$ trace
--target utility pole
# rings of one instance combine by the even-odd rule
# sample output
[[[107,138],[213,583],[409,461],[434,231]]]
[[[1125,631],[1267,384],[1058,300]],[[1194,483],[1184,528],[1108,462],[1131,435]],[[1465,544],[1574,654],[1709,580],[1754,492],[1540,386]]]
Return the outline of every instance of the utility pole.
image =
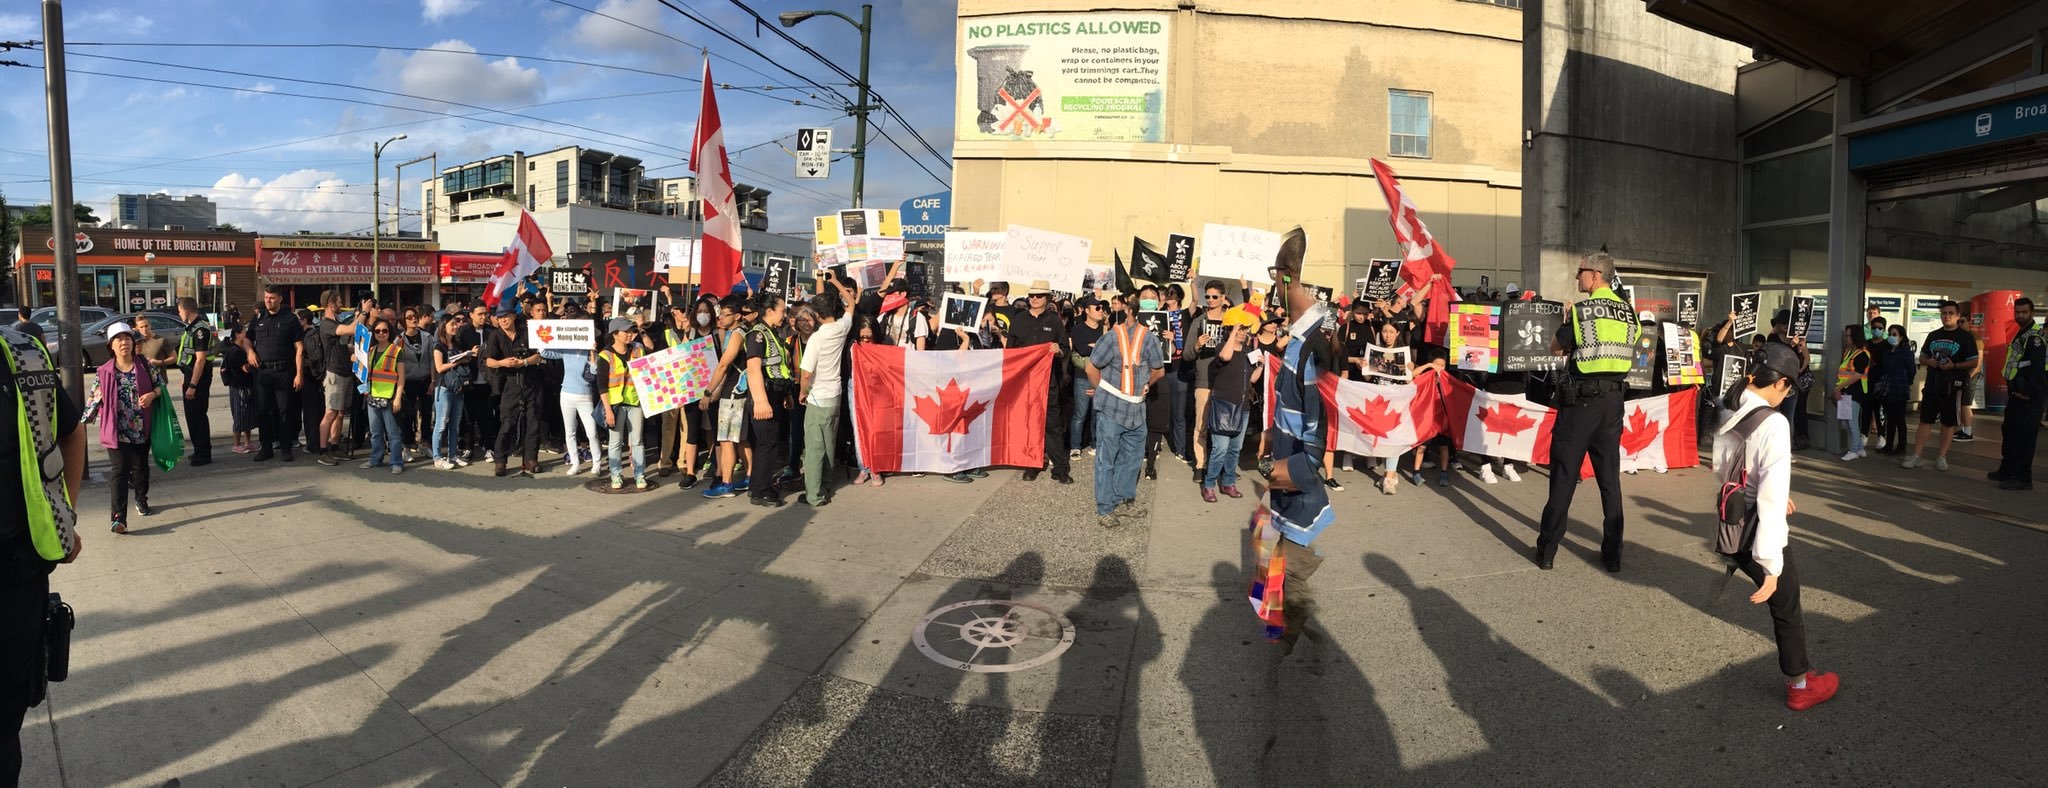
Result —
[[[372,298],[381,304],[381,289],[380,285],[381,261],[380,249],[382,214],[381,209],[381,182],[379,174],[381,154],[384,149],[394,142],[406,139],[406,135],[401,134],[379,143],[373,143],[373,161],[372,178],[373,182],[372,229],[372,250],[373,254],[372,277]]]
[[[872,27],[872,4],[862,4],[861,18],[857,21],[841,12],[824,10],[785,12],[778,17],[783,28],[790,28],[814,16],[827,15],[838,17],[854,26],[860,33],[860,56],[857,81],[858,96],[856,105],[849,112],[856,117],[856,129],[851,153],[854,163],[852,190],[852,208],[863,208],[864,169],[867,138],[868,115],[873,108],[869,106],[870,91],[869,74],[870,50]]]
[[[51,193],[54,270],[58,333],[58,360],[65,388],[74,402],[85,403],[75,236],[77,232],[72,180],[63,21],[61,0],[42,0],[44,38],[47,127]]]

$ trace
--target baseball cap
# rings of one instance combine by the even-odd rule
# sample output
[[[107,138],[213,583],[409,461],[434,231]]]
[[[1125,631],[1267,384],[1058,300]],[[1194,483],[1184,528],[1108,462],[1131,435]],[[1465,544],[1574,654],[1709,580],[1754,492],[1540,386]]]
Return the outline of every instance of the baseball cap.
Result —
[[[110,341],[114,338],[126,334],[133,334],[133,328],[128,324],[124,322],[117,322],[108,327],[106,338]]]
[[[1767,342],[1753,358],[1755,363],[1774,372],[1791,381],[1795,389],[1804,390],[1800,385],[1804,368],[1796,351],[1784,344],[1775,342]]]
[[[613,318],[607,323],[608,331],[612,333],[631,331],[636,330],[636,325],[632,320],[625,318]]]
[[[1638,313],[1638,320],[1642,323],[1648,323],[1655,322],[1656,318],[1654,313],[1647,310],[1643,310]]]

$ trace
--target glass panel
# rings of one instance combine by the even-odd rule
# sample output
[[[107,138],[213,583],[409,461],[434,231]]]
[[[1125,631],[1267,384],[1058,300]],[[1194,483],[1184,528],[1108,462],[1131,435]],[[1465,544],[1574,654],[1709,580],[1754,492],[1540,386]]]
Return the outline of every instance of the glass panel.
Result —
[[[1828,146],[1748,165],[1748,177],[1745,221],[1753,223],[1827,214],[1829,210],[1829,184],[1832,149]]]
[[[1759,285],[1779,285],[1794,282],[1827,282],[1828,225],[1825,221],[1806,224],[1744,231],[1749,257],[1750,280]]]
[[[1392,156],[1427,157],[1429,153],[1431,94],[1410,91],[1392,90],[1389,94],[1389,108],[1390,132],[1389,151]]]
[[[1745,157],[1754,157],[1822,140],[1830,136],[1833,130],[1832,103],[1831,99],[1823,98],[1818,102],[1748,136],[1743,140]]]

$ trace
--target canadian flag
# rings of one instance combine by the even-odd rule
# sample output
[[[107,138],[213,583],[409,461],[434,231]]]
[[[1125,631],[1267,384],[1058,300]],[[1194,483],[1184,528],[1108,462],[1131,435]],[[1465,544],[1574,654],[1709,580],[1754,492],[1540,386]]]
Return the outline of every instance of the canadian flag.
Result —
[[[1624,405],[1620,468],[1624,471],[1692,467],[1698,463],[1696,421],[1697,389],[1688,389],[1661,396],[1630,401]]]
[[[1389,209],[1391,227],[1396,240],[1403,247],[1403,261],[1399,274],[1406,283],[1404,290],[1419,290],[1435,279],[1438,285],[1430,290],[1428,308],[1424,319],[1426,340],[1435,344],[1446,344],[1449,303],[1453,298],[1448,281],[1457,262],[1436,241],[1420,217],[1418,205],[1407,196],[1396,175],[1387,164],[1372,158],[1370,163]]]
[[[702,72],[702,101],[691,153],[690,168],[697,174],[704,218],[700,253],[692,260],[701,271],[700,293],[723,296],[730,292],[735,283],[744,281],[742,269],[742,239],[733,179],[730,169],[707,55]]]
[[[1373,384],[1342,379],[1335,375],[1324,375],[1319,382],[1325,406],[1325,418],[1330,426],[1330,448],[1360,456],[1396,457],[1441,433],[1441,398],[1436,394],[1440,373],[1432,370],[1417,376],[1412,384],[1398,385]]]
[[[1053,357],[1046,346],[1010,350],[914,351],[902,347],[859,344],[852,346],[854,375],[850,403],[859,455],[869,470],[886,473],[912,472],[949,473],[990,466],[1039,467],[1044,461],[1044,433]]]
[[[511,245],[506,248],[498,266],[494,271],[483,296],[486,306],[495,307],[518,282],[533,274],[552,257],[552,250],[543,233],[530,213],[522,209],[518,226]]]
[[[1524,395],[1490,394],[1462,381],[1450,380],[1445,383],[1445,405],[1454,439],[1462,450],[1482,455],[1543,465],[1550,463],[1550,445],[1556,414],[1552,409],[1531,403]]]

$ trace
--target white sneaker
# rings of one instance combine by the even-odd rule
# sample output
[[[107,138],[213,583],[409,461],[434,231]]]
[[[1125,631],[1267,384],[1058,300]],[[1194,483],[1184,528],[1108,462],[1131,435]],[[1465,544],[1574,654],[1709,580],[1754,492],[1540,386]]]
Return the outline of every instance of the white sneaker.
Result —
[[[1852,450],[1842,455],[1840,459],[1845,462],[1856,460],[1862,455],[1858,452]]]
[[[1887,446],[1887,442],[1885,438],[1881,436],[1876,438],[1872,449],[1878,451],[1883,451]]]
[[[1949,464],[1945,456],[1936,457],[1935,464],[1936,470],[1943,471],[1949,470]]]
[[[567,465],[564,470],[564,474],[568,476],[576,476],[581,474],[582,469],[579,463],[571,463]]]
[[[1922,460],[1917,456],[1910,456],[1900,464],[1903,469],[1914,469],[1919,468],[1922,464]]]
[[[452,462],[456,467],[461,468],[469,467],[472,463],[459,454]]]
[[[1512,465],[1504,465],[1502,474],[1509,482],[1521,482],[1521,477]]]
[[[1349,456],[1341,456],[1337,458],[1335,465],[1337,470],[1342,471],[1347,471],[1351,470],[1351,460]]]
[[[454,470],[457,466],[450,460],[444,458],[435,460],[434,467],[444,470]]]
[[[379,463],[374,460],[366,460],[358,466],[361,469],[368,470],[377,467]]]
[[[1482,465],[1480,468],[1479,476],[1482,481],[1487,484],[1496,484],[1500,481],[1489,465]]]
[[[1630,469],[1622,471],[1625,475],[1637,475],[1638,471],[1635,469]]]

